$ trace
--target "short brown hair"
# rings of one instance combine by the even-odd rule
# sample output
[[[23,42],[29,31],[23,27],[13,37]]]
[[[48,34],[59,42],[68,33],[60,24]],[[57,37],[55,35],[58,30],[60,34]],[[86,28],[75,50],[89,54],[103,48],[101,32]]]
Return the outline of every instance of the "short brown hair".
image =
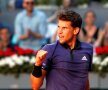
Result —
[[[80,15],[79,14],[75,12],[71,9],[67,8],[69,9],[61,9],[58,14],[58,16],[57,16],[59,20],[70,21],[71,21],[72,25],[70,26],[74,27],[78,27],[81,28],[82,23],[82,19]]]

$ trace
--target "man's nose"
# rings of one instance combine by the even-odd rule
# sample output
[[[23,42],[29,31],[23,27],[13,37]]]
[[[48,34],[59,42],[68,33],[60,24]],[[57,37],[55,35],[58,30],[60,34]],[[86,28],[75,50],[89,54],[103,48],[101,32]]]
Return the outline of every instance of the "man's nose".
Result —
[[[62,28],[59,28],[59,34],[62,34],[63,33]]]

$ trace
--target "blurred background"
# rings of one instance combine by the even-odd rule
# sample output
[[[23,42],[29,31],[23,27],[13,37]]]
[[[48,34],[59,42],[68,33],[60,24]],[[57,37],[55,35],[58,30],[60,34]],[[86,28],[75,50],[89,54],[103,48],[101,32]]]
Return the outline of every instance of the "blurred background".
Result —
[[[40,48],[46,44],[55,42],[58,39],[57,34],[57,15],[58,11],[62,8],[70,8],[77,12],[81,15],[83,20],[83,24],[80,32],[78,38],[82,41],[84,41],[93,45],[94,49],[92,71],[89,73],[90,85],[91,90],[108,90],[108,0],[0,0],[0,90],[7,89],[13,90],[18,89],[16,90],[25,89],[31,89],[30,80],[30,73],[32,72],[33,66],[35,62],[35,56],[37,52]],[[41,88],[44,90],[45,86],[45,81],[43,85]]]

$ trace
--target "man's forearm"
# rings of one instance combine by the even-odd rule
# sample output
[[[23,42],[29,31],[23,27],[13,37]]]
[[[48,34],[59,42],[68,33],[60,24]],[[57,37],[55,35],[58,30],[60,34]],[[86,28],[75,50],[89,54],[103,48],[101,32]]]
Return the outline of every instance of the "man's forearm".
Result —
[[[43,78],[41,77],[37,78],[32,75],[31,76],[31,85],[33,89],[34,90],[39,90],[43,83]]]
[[[44,79],[44,77],[45,77],[47,72],[43,70],[42,71],[42,76],[38,78],[34,77],[31,73],[31,85],[33,89],[34,90],[39,90],[43,83]]]
[[[47,71],[42,69],[42,67],[41,67],[48,52],[43,50],[42,50],[38,51],[38,53],[36,55],[36,60],[34,68],[31,75],[31,83],[33,90],[37,90],[40,89],[40,88],[43,83],[43,82],[45,75],[46,77]]]
[[[40,34],[36,33],[32,33],[33,37],[35,37],[37,39],[42,39],[44,37]]]
[[[21,35],[19,38],[19,40],[25,40],[29,37],[26,35]]]

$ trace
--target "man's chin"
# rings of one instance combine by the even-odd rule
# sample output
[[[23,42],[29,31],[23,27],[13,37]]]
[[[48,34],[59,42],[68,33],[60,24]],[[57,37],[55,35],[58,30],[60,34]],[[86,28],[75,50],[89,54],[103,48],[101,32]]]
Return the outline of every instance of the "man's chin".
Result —
[[[64,44],[65,42],[61,40],[59,40],[60,44]]]

